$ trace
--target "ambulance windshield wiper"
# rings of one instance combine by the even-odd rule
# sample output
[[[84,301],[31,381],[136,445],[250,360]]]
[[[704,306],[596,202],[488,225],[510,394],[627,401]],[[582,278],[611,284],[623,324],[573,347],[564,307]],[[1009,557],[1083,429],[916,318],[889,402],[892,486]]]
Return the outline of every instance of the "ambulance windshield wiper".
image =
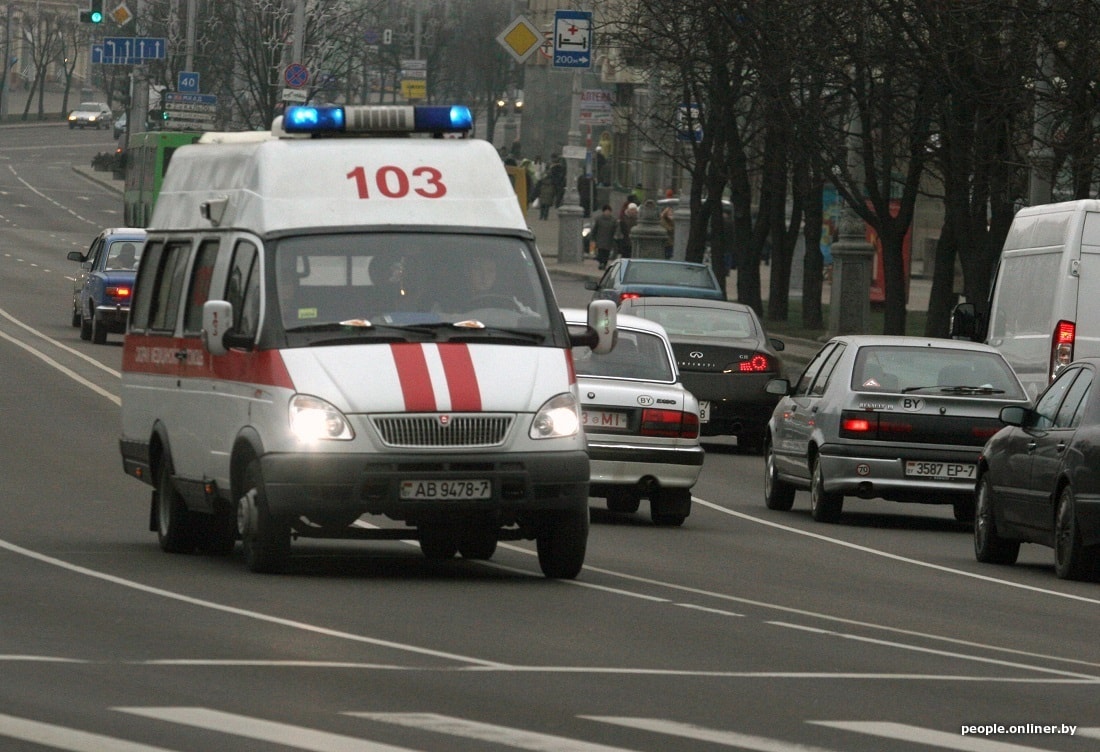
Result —
[[[491,339],[517,339],[523,342],[541,342],[545,340],[545,334],[528,330],[489,327],[474,318],[455,322],[442,321],[420,322],[412,324],[377,323],[364,319],[351,319],[343,321],[307,324],[286,329],[287,334],[301,334],[330,333],[335,336],[327,336],[317,342],[327,344],[346,339],[358,339],[374,336],[401,341],[417,340],[427,338],[434,338],[444,331],[449,332],[449,336],[444,336],[445,341],[465,341]]]
[[[358,340],[369,337],[379,337],[393,341],[407,341],[435,337],[435,330],[440,327],[449,327],[450,324],[441,322],[430,324],[403,325],[385,324],[375,324],[365,319],[352,319],[339,322],[329,322],[301,325],[285,329],[286,334],[332,334],[310,344],[330,344],[336,341],[347,340]]]

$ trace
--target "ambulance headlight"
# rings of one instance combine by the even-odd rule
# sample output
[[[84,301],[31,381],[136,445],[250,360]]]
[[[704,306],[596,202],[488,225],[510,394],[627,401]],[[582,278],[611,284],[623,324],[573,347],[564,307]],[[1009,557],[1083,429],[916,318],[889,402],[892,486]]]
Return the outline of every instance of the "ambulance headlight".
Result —
[[[535,416],[529,434],[532,439],[561,438],[573,436],[580,430],[580,417],[578,404],[576,399],[572,393],[562,393],[552,398],[542,405]]]
[[[324,400],[306,395],[297,395],[290,401],[289,416],[291,430],[301,441],[334,440],[350,440],[354,438],[354,434],[348,421],[340,411]]]

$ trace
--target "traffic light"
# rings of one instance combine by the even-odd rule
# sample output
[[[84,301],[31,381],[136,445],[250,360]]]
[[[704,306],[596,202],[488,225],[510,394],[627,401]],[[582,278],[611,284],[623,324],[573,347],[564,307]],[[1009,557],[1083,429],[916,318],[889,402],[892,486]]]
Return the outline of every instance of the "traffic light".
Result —
[[[81,23],[101,24],[105,18],[103,10],[103,0],[90,0],[90,9],[86,11],[81,11],[79,19]]]

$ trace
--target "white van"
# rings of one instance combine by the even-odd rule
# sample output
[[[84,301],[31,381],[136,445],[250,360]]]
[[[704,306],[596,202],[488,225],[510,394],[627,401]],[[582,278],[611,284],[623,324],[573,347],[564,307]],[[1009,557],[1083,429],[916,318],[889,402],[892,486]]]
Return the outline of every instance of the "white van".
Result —
[[[993,285],[985,341],[1003,353],[1027,389],[1029,397],[1034,399],[1064,366],[1079,357],[1100,355],[1100,200],[1089,199],[1027,207],[1017,213],[1008,232]],[[981,338],[981,333],[973,324],[973,306],[961,305],[952,324],[952,335]]]
[[[541,568],[547,577],[574,578],[582,568],[587,541],[589,468],[570,347],[585,343],[605,353],[615,342],[615,308],[609,303],[589,306],[587,328],[570,333],[502,162],[490,143],[466,138],[471,120],[465,107],[292,108],[267,136],[211,136],[174,154],[151,220],[124,344],[121,450],[125,472],[153,486],[150,523],[165,551],[230,553],[239,535],[248,566],[255,571],[280,571],[289,560],[292,537],[416,539],[428,557],[488,559],[501,539],[535,539]]]

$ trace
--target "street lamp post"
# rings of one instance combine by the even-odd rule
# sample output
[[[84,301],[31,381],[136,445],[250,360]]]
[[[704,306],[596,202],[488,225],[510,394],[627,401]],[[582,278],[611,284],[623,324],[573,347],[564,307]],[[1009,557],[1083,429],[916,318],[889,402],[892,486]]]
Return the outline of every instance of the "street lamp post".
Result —
[[[579,122],[580,112],[581,72],[573,71],[570,119],[567,146],[562,155],[566,165],[566,185],[562,204],[558,209],[559,224],[558,247],[558,263],[579,263],[583,257],[582,240],[583,210],[580,204],[580,196],[576,186],[581,161],[578,157],[578,152],[583,152]]]

